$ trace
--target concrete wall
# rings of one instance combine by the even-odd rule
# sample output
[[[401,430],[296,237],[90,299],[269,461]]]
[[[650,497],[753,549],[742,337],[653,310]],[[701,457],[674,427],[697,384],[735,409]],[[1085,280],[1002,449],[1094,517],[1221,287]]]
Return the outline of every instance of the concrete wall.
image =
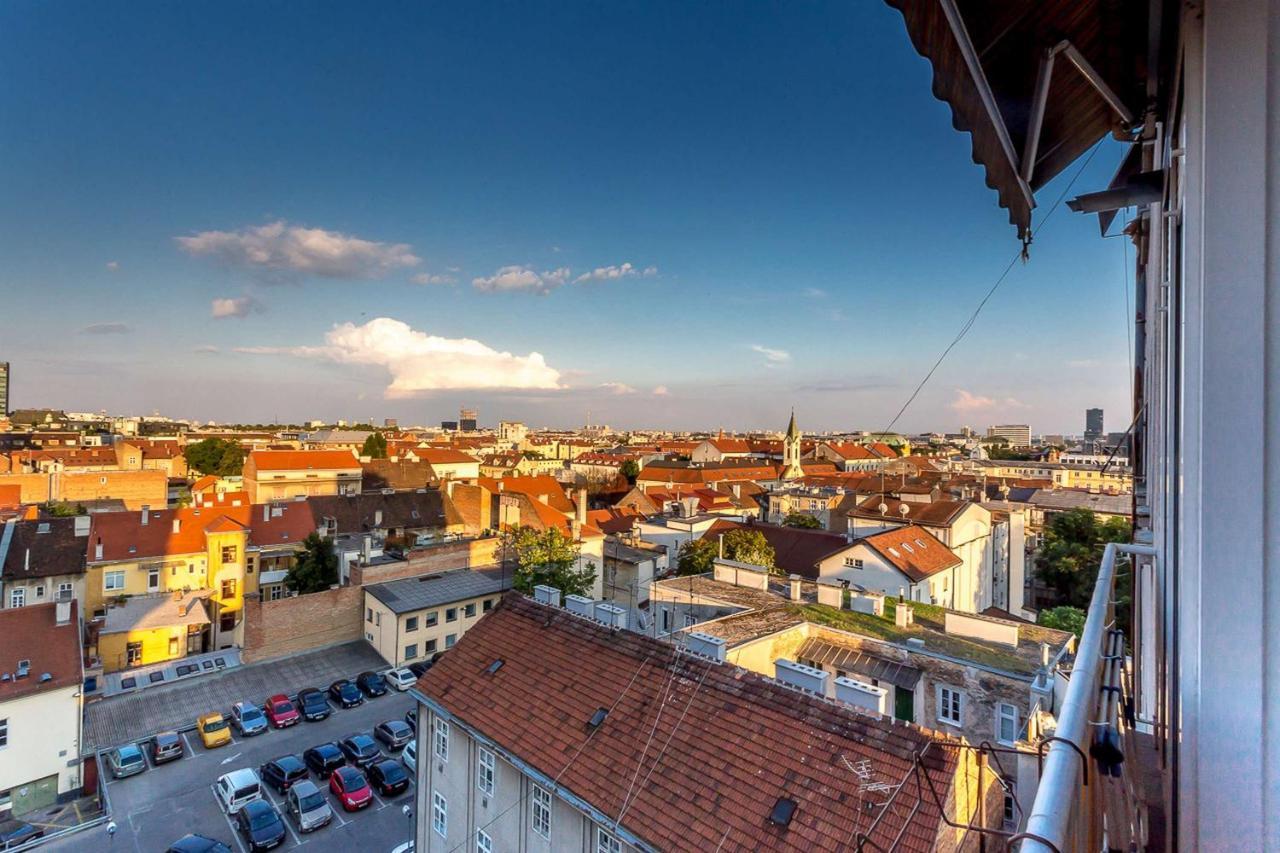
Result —
[[[80,783],[80,766],[67,767],[68,762],[79,755],[81,709],[78,684],[55,690],[44,691],[22,698],[0,703],[0,718],[7,718],[9,744],[0,754],[0,790],[11,791],[25,784],[54,775],[58,776],[57,793],[64,794],[78,787]]]
[[[351,574],[353,584],[371,584],[462,568],[471,568],[497,564],[500,558],[500,539],[496,537],[481,538],[440,544],[409,551],[404,562],[364,567],[352,567]]]
[[[241,660],[248,663],[363,638],[363,590],[356,585],[315,593],[266,602],[249,597],[244,602],[244,643]]]

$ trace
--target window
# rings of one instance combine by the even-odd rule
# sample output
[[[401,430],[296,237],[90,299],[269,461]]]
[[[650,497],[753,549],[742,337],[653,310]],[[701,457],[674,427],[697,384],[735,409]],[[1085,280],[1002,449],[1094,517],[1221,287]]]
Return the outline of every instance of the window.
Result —
[[[453,622],[457,620],[457,608],[446,608],[446,622]]]
[[[277,601],[284,597],[285,588],[281,585],[273,585],[270,587],[269,598],[270,601]]]
[[[546,840],[550,840],[551,828],[551,795],[549,791],[534,784],[532,800],[532,823],[534,832]]]
[[[449,724],[443,720],[437,719],[435,723],[434,734],[434,752],[436,756],[443,761],[448,761],[449,743]]]
[[[487,797],[493,797],[495,788],[495,757],[493,752],[481,747],[478,754],[477,779],[477,788]]]
[[[464,616],[469,617],[474,617],[476,614],[476,607],[475,603],[469,603],[464,606]]]
[[[961,725],[962,715],[963,694],[956,689],[939,685],[938,690],[938,711],[937,716],[939,721],[958,726]]]
[[[221,562],[224,564],[235,563],[237,559],[237,546],[233,545],[223,546],[221,553]]]
[[[25,588],[15,588],[11,590],[10,597],[10,607],[14,608],[18,608],[25,605]]]
[[[123,590],[125,586],[125,573],[122,569],[121,570],[108,571],[104,573],[104,591],[116,591]]]
[[[150,593],[158,590],[160,586],[160,570],[157,568],[152,568],[148,570],[147,581],[147,589]]]
[[[846,557],[844,560],[845,567],[860,569],[863,569],[863,561],[860,559],[850,557]]]
[[[236,579],[226,579],[221,582],[221,597],[224,599],[234,598],[236,594]]]
[[[58,587],[58,600],[65,600],[70,599],[73,595],[73,584],[69,583],[60,583]]]
[[[1006,779],[1002,781],[1004,786],[1003,803],[1003,828],[1005,831],[1012,832],[1016,830],[1017,818],[1015,800],[1015,783],[1011,780]]]
[[[418,656],[418,646],[415,642],[414,644],[409,644],[404,647],[404,659],[411,660]]]
[[[8,722],[7,718],[0,719],[0,748],[5,748],[8,744]]]
[[[179,653],[179,638],[176,636],[170,636],[168,644],[169,648],[168,652],[170,657],[176,657]]]
[[[661,615],[662,633],[669,633],[671,629],[670,611],[664,607],[661,611]]]
[[[429,640],[425,643],[424,650],[424,654],[434,654],[437,650],[437,640]]]
[[[597,827],[597,842],[596,849],[597,853],[621,853],[622,849],[620,840],[616,838],[602,828]]]
[[[445,797],[438,792],[433,792],[432,799],[432,824],[434,831],[442,837],[447,837],[447,802]]]
[[[492,845],[492,841],[489,835],[482,830],[477,830],[476,841],[476,853],[492,853],[493,849]]]
[[[131,666],[135,666],[141,663],[142,655],[142,646],[141,642],[130,642],[127,644],[126,657],[126,665]]]
[[[1004,703],[997,703],[996,736],[998,741],[1003,744],[1009,745],[1014,743],[1018,736],[1018,711],[1015,705]]]
[[[373,623],[373,612],[371,608],[366,608],[366,622]]]
[[[229,632],[234,630],[236,626],[236,615],[233,611],[232,613],[224,613],[220,615],[219,628],[220,632]]]
[[[492,608],[494,601],[493,599],[486,599],[483,603],[482,611],[485,613],[489,612]]]
[[[433,611],[424,615],[424,623],[425,627],[432,627],[438,624],[438,612]]]
[[[417,616],[406,617],[404,630],[407,632],[413,632],[418,630],[419,621]]]
[[[456,644],[457,634],[450,634],[446,636],[445,643],[445,648],[450,649]]]
[[[39,585],[34,588],[34,596],[36,600],[43,599],[45,595],[45,589],[44,585]]]

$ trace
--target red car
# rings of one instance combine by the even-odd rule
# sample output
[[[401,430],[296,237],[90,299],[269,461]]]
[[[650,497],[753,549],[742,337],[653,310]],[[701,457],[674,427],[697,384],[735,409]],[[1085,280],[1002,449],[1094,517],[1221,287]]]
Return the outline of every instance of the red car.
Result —
[[[338,797],[345,811],[356,811],[369,805],[372,800],[373,794],[364,774],[354,767],[344,766],[335,770],[330,777],[329,784],[332,793]]]
[[[301,718],[301,714],[285,694],[278,694],[268,698],[265,709],[265,713],[272,726],[276,728],[284,728],[296,724]]]

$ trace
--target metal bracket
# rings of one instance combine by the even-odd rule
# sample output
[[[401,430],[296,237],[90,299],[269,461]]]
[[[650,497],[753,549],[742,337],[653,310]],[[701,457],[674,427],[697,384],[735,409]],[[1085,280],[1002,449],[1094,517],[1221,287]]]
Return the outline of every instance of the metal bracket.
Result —
[[[1037,748],[1041,771],[1043,768],[1044,752],[1048,744],[1055,742],[1059,742],[1067,745],[1080,757],[1083,776],[1083,783],[1086,787],[1089,783],[1088,759],[1086,755],[1078,745],[1067,739],[1056,736],[1051,736],[1042,739]]]

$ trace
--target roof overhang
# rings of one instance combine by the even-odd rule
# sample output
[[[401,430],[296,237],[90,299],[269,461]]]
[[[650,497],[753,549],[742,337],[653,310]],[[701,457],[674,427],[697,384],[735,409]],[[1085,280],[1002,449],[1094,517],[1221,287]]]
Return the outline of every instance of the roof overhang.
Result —
[[[1144,114],[1147,49],[1147,3],[1124,0],[885,0],[901,13],[914,46],[933,66],[933,94],[951,107],[954,128],[971,134],[973,161],[985,168],[987,185],[996,191],[1024,243],[1031,241],[1034,194],[1107,133],[1129,140]]]

